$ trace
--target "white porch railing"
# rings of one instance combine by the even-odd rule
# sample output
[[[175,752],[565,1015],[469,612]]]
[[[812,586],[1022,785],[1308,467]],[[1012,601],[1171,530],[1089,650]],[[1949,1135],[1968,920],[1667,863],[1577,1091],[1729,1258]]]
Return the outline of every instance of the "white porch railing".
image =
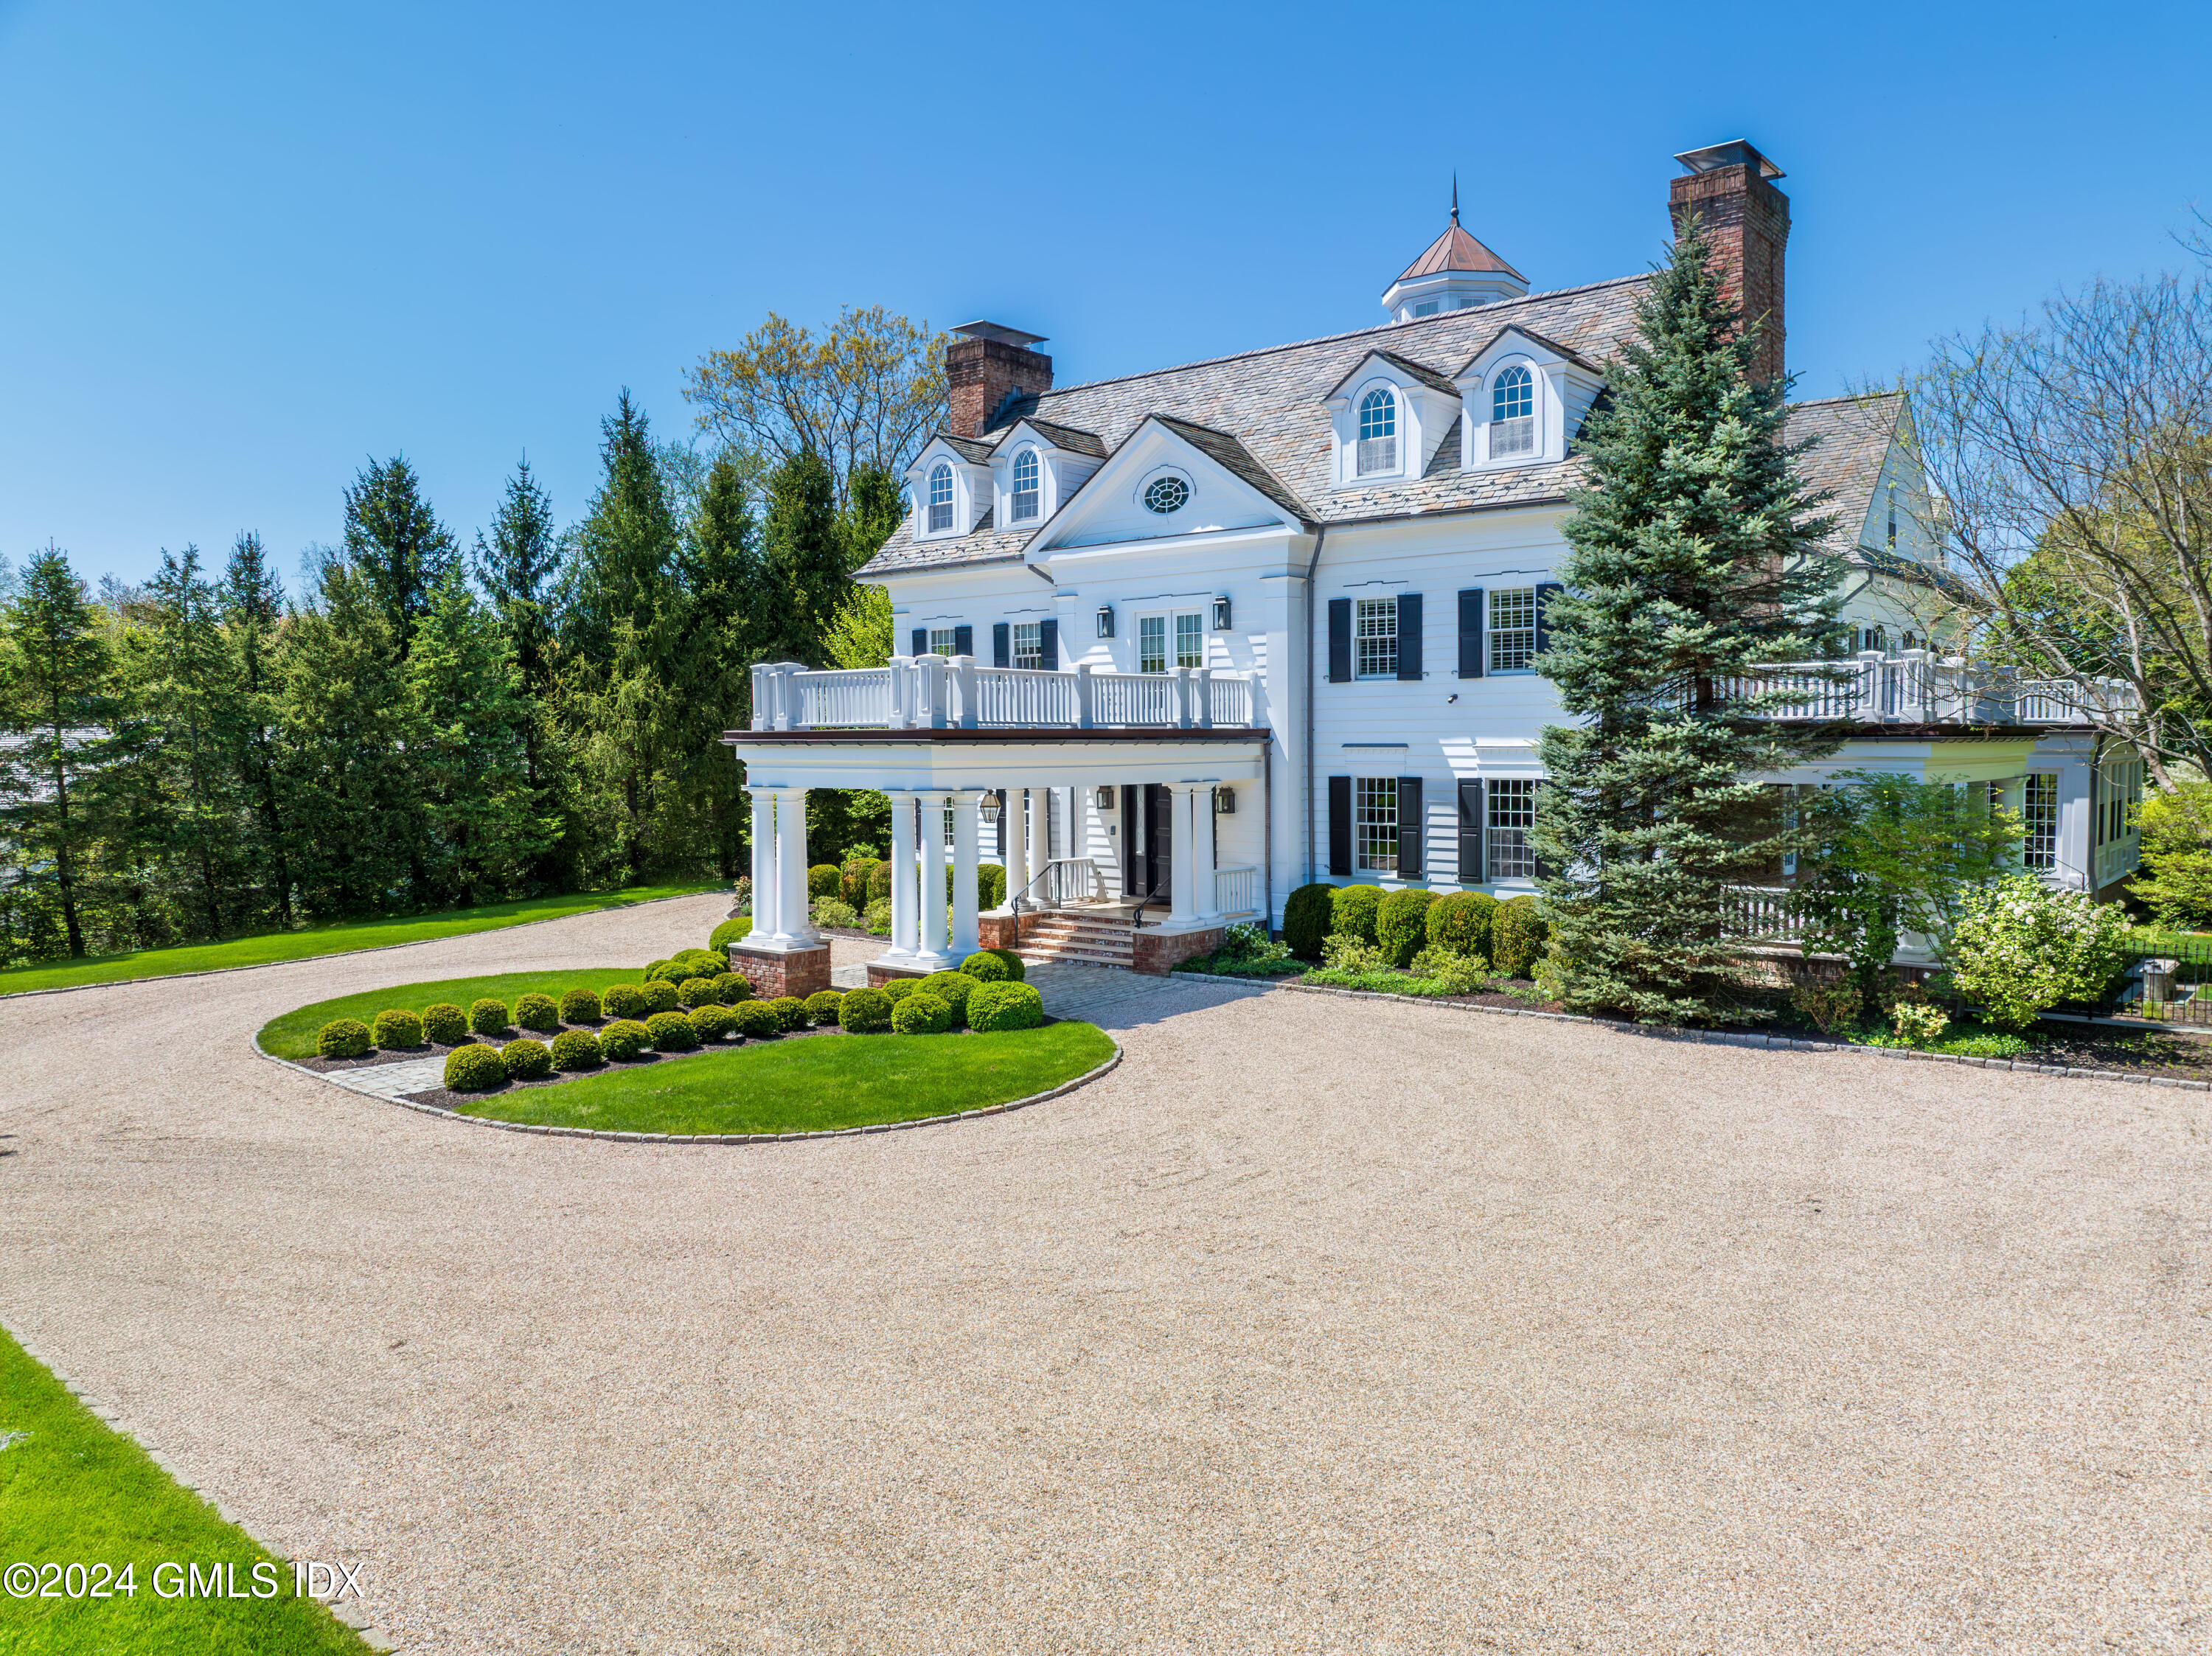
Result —
[[[1796,942],[1802,938],[1802,926],[1789,910],[1789,889],[1769,887],[1729,887],[1723,892],[1728,933],[1735,939],[1761,942]]]
[[[759,731],[834,729],[980,729],[1250,728],[1255,700],[1249,677],[1181,667],[1170,673],[1133,675],[1097,671],[1085,664],[1064,671],[977,667],[971,657],[894,657],[884,669],[814,670],[789,663],[755,664],[753,674],[753,729]]]
[[[2129,706],[2134,693],[2122,680],[2100,680],[2087,689],[2058,681],[2022,679],[2008,671],[1909,650],[1893,657],[1871,651],[1835,661],[1778,664],[1725,682],[1724,694],[1731,702],[1771,695],[1781,700],[1759,715],[1778,719],[1928,725],[2088,724],[2092,714],[2084,695],[2111,709]]]
[[[1261,906],[1261,870],[1255,865],[1216,869],[1214,875],[1214,910],[1223,917],[1233,919],[1258,912]]]

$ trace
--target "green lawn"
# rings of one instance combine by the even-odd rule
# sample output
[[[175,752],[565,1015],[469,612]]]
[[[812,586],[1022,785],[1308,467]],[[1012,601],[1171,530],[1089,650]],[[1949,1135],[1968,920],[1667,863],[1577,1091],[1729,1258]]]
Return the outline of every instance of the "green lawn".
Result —
[[[297,1059],[315,1057],[317,1033],[327,1021],[349,1016],[370,1024],[377,1012],[391,1008],[420,1013],[428,1005],[446,1001],[467,1009],[476,998],[491,997],[512,1005],[524,993],[538,992],[557,998],[568,989],[580,986],[598,992],[616,982],[641,982],[646,960],[631,965],[567,971],[528,972],[401,985],[319,1002],[276,1017],[263,1027],[257,1039],[263,1050],[277,1058]]]
[[[1103,1064],[1115,1050],[1111,1040],[1092,1024],[1066,1021],[1034,1029],[982,1034],[835,1034],[747,1044],[738,1049],[605,1071],[557,1087],[518,1089],[486,1097],[463,1113],[510,1121],[613,1131],[709,1135],[808,1131],[908,1120],[986,1107],[1047,1090]]]
[[[32,1565],[32,1596],[20,1596],[24,1573],[12,1570],[0,1600],[0,1647],[14,1656],[170,1656],[187,1650],[198,1656],[291,1656],[292,1653],[362,1656],[368,1647],[313,1600],[293,1597],[293,1569],[155,1465],[137,1445],[98,1420],[0,1330],[0,1568]],[[168,1562],[200,1567],[204,1586],[216,1564],[233,1566],[222,1581],[249,1595],[256,1588],[255,1564],[268,1565],[258,1582],[276,1594],[267,1598],[191,1596],[191,1577],[161,1572],[165,1598],[155,1591],[155,1566]],[[105,1582],[94,1569],[52,1580],[54,1597],[43,1597],[46,1563],[109,1567]],[[133,1592],[118,1587],[128,1565]],[[112,1596],[96,1600],[88,1595],[102,1584]]]
[[[223,942],[21,967],[0,973],[0,994],[236,968],[471,934],[673,896],[723,889],[722,882],[630,888],[620,891],[562,895],[405,918],[347,922],[287,932],[268,933]]]

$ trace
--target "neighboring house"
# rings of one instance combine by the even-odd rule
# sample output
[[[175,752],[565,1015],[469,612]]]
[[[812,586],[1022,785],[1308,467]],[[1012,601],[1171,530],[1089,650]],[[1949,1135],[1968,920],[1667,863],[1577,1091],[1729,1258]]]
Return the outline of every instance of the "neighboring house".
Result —
[[[978,322],[948,349],[949,422],[908,470],[912,512],[859,577],[888,591],[902,652],[885,669],[839,673],[757,668],[756,730],[730,734],[755,789],[758,950],[806,949],[801,790],[813,786],[882,788],[896,800],[894,863],[923,870],[896,890],[892,965],[933,966],[1014,930],[1011,917],[973,914],[973,877],[956,877],[948,915],[939,864],[1004,858],[1028,919],[1071,953],[1158,968],[1210,946],[1226,919],[1279,920],[1288,892],[1313,879],[1517,893],[1533,889],[1536,739],[1559,707],[1531,662],[1546,644],[1545,604],[1566,552],[1559,528],[1581,467],[1571,449],[1649,279],[1643,275],[1543,294],[1461,227],[1452,223],[1382,294],[1389,321],[1371,329],[1059,390],[1037,335]],[[1919,526],[1929,517],[1897,396],[1872,396],[1796,404],[1789,434],[1820,440],[1808,468],[1833,495],[1859,656],[1853,683],[1806,710],[1862,726],[1834,760],[1772,779],[1792,785],[1859,767],[1950,779],[1987,789],[2027,816],[2031,862],[2065,885],[2103,889],[2136,866],[2124,807],[2141,790],[2136,761],[2099,758],[2094,736],[2056,700],[1975,683],[1931,651],[1926,627],[1947,579]],[[1781,369],[1788,206],[1771,163],[1740,142],[1682,155],[1669,208],[1700,211],[1746,311],[1768,317],[1764,372]]]

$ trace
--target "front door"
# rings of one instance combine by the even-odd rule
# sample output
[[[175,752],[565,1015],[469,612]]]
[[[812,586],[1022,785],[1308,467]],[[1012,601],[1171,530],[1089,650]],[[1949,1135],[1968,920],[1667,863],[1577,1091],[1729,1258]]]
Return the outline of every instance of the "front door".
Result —
[[[1172,792],[1160,784],[1123,786],[1121,810],[1127,834],[1123,852],[1125,901],[1133,901],[1152,893],[1167,895],[1171,877]]]

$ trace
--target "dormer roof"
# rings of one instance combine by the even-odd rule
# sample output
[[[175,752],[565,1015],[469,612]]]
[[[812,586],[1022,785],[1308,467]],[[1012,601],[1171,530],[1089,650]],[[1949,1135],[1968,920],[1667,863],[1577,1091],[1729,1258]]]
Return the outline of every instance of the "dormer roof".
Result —
[[[993,443],[940,430],[932,435],[931,442],[941,442],[965,459],[976,464],[988,464],[995,447]]]
[[[1348,387],[1365,374],[1370,362],[1381,361],[1401,374],[1455,398],[1459,395],[1458,387],[1444,374],[1392,351],[1377,349],[1366,353],[1327,394],[1324,400],[1344,395]]]
[[[1026,428],[1052,446],[1068,452],[1103,458],[1109,452],[1104,440],[1092,433],[1026,415],[1016,420],[992,446],[994,450],[1006,446]]]
[[[1493,354],[1501,342],[1514,335],[1524,339],[1540,351],[1583,368],[1591,373],[1601,375],[1602,370],[1599,365],[1572,348],[1525,326],[1510,324],[1498,331],[1459,370],[1459,376],[1464,377],[1480,362]]]

